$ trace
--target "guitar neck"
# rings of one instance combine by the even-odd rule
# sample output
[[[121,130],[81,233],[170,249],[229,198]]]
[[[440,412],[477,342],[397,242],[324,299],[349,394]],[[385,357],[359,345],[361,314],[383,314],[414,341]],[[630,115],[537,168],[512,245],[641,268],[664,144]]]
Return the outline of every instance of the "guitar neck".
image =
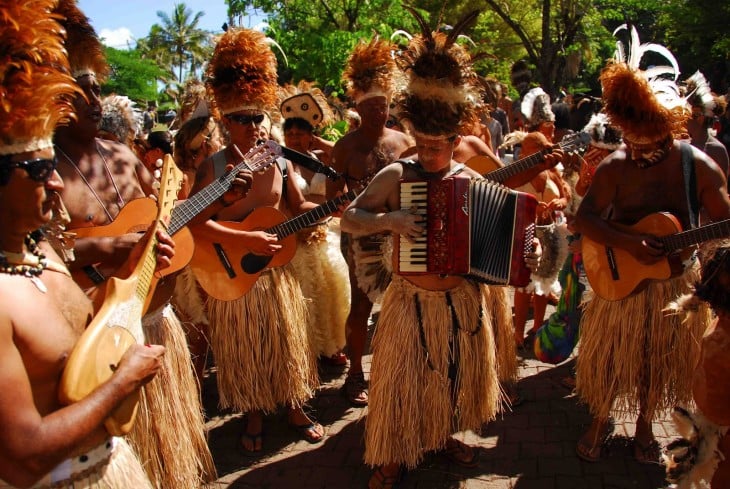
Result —
[[[730,219],[728,219],[689,230],[658,238],[669,252],[678,251],[703,242],[726,237],[730,235]]]
[[[545,155],[549,154],[552,150],[551,148],[549,149],[545,149],[498,169],[488,173],[484,176],[486,179],[500,183],[520,173],[537,165],[544,159]]]
[[[265,231],[271,234],[276,234],[280,240],[302,229],[311,225],[325,217],[335,212],[339,206],[346,202],[351,201],[356,195],[355,191],[351,190],[345,194],[322,204],[315,208],[298,216],[270,228]]]
[[[204,188],[174,208],[168,229],[168,234],[173,235],[181,229],[197,215],[221,197],[229,188],[239,171],[244,170],[256,171],[264,169],[274,161],[277,155],[281,152],[281,147],[268,140],[265,144],[252,148],[234,168],[217,178]]]

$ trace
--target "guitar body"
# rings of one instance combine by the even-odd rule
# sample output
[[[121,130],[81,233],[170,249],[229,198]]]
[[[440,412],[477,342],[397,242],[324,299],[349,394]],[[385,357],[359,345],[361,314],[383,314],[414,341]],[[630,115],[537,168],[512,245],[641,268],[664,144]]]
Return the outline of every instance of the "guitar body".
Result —
[[[582,255],[587,278],[596,294],[606,300],[614,301],[623,299],[640,290],[647,285],[650,280],[663,280],[668,279],[682,272],[680,263],[677,259],[677,255],[671,255],[651,265],[642,264],[625,249],[608,247],[583,235],[582,240]],[[675,217],[667,213],[655,213],[645,217],[635,224],[628,226],[617,226],[621,229],[639,234],[651,234],[659,237],[674,234],[681,231],[681,225]]]
[[[94,226],[78,228],[70,231],[76,234],[76,238],[97,237],[116,237],[131,233],[144,233],[155,219],[158,211],[157,202],[150,198],[133,199],[125,205],[113,222],[103,226]],[[187,265],[192,258],[194,250],[194,242],[192,234],[186,226],[174,234],[175,252],[170,266],[160,271],[155,278],[161,278],[179,271]],[[95,310],[100,304],[100,300],[104,295],[99,286],[93,283],[84,271],[76,269],[72,273],[72,277],[87,294],[95,304]],[[114,273],[114,269],[97,265],[97,267],[106,277]]]
[[[131,345],[140,341],[134,335],[143,335],[140,318],[142,305],[135,296],[136,278],[124,280],[113,277],[107,281],[106,294],[103,305],[81,336],[69,357],[61,378],[59,389],[59,400],[64,404],[70,404],[82,400],[101,384],[109,380],[124,354]],[[112,436],[122,436],[131,430],[136,414],[139,397],[139,390],[124,400],[105,422],[106,429]],[[138,314],[129,314],[130,308],[138,310]],[[135,324],[129,323],[136,320]]]
[[[477,155],[468,159],[464,164],[481,175],[484,175],[500,168],[493,160],[485,156],[481,155]]]
[[[201,287],[211,296],[217,299],[226,301],[235,300],[246,294],[253,286],[260,275],[265,269],[280,267],[290,262],[295,255],[297,247],[297,234],[292,234],[279,241],[283,248],[272,257],[264,257],[253,254],[234,240],[215,242],[207,236],[195,236],[195,250],[190,265]],[[218,224],[233,230],[246,231],[264,230],[286,221],[286,216],[280,211],[272,207],[262,207],[253,210],[242,222],[219,222]],[[244,267],[249,263],[254,270],[247,271]]]

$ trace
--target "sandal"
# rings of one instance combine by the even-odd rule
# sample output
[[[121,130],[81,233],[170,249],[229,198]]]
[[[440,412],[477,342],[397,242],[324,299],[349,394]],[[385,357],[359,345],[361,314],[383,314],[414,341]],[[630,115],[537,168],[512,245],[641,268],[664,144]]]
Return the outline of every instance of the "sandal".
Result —
[[[389,476],[383,472],[383,466],[378,466],[373,473],[368,483],[368,489],[394,489],[403,479],[405,472],[402,466],[398,466],[397,474]]]
[[[311,444],[316,444],[322,442],[325,436],[324,429],[321,424],[314,422],[298,425],[289,422],[289,426],[298,433],[301,438]]]
[[[352,406],[361,407],[368,405],[367,381],[366,383],[363,372],[359,372],[355,373],[348,373],[341,391],[342,395],[349,401]]]
[[[634,457],[638,463],[648,465],[655,464],[659,464],[660,456],[661,455],[659,443],[655,440],[653,440],[646,445],[642,445],[638,440],[634,439],[633,445],[634,447]]]
[[[601,452],[604,444],[614,431],[614,424],[609,418],[602,434],[598,438],[593,445],[588,442],[585,435],[579,440],[576,446],[576,455],[582,460],[591,463],[599,462],[601,456]]]
[[[263,448],[263,430],[255,434],[242,433],[240,437],[240,442],[242,450],[245,455],[254,456],[262,452]]]
[[[451,462],[462,467],[469,468],[475,468],[478,464],[478,453],[476,449],[454,438],[449,438],[446,443],[446,447],[442,452],[445,457]]]

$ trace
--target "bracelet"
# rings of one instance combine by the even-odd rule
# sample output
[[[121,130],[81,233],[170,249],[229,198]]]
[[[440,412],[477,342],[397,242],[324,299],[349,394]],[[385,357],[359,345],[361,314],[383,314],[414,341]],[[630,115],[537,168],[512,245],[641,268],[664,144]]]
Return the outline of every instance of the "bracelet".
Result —
[[[233,205],[234,202],[229,203],[225,201],[224,196],[224,194],[222,194],[218,199],[218,200],[224,207],[228,207],[232,205]]]

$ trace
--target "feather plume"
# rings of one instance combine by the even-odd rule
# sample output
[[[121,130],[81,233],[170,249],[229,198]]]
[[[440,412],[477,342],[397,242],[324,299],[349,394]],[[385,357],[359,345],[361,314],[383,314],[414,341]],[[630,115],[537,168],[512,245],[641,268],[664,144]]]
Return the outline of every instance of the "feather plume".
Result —
[[[707,117],[713,117],[716,106],[716,102],[709,85],[704,75],[699,70],[687,79],[686,86],[688,92],[685,98],[691,106],[701,108],[703,114]]]
[[[398,85],[398,69],[393,54],[395,47],[390,41],[382,40],[376,36],[368,42],[361,41],[355,46],[347,62],[343,75],[349,97],[358,103],[368,96],[377,94],[383,96],[390,100]]]
[[[670,135],[678,135],[682,133],[687,114],[683,107],[684,103],[676,83],[679,72],[678,64],[672,53],[663,46],[651,43],[641,44],[637,30],[633,25],[623,24],[614,30],[614,35],[628,29],[630,41],[627,49],[619,39],[614,59],[603,71],[600,77],[605,105],[605,110],[612,124],[622,128],[625,139],[638,143],[646,143],[658,141]],[[653,66],[642,72],[641,65],[642,57],[651,52],[663,57],[668,61],[667,65]]]
[[[527,122],[527,126],[531,128],[536,127],[543,122],[551,122],[555,120],[555,116],[551,108],[549,95],[539,86],[528,91],[523,97],[520,108]]]
[[[4,155],[20,153],[50,147],[52,134],[57,124],[62,123],[73,117],[72,98],[81,93],[74,80],[69,73],[69,64],[63,44],[64,29],[58,22],[59,16],[52,14],[55,0],[1,0],[0,5],[0,57],[4,60],[0,67],[0,154]]]
[[[115,95],[109,95],[102,100],[102,118],[100,124],[100,131],[104,131],[113,136],[115,140],[131,147],[136,136],[141,126],[140,121],[142,117],[140,110],[136,108],[135,104],[132,100],[125,96]]]
[[[182,123],[186,122],[187,120],[199,117],[208,117],[210,114],[210,109],[207,92],[204,83],[195,79],[191,79],[186,82],[183,92],[181,104],[180,115]]]
[[[102,44],[99,39],[87,16],[78,8],[76,0],[60,0],[54,11],[63,17],[61,23],[67,32],[66,45],[72,75],[77,78],[85,74],[93,73],[101,83],[109,75],[109,69]]]
[[[272,109],[277,101],[277,68],[276,59],[263,33],[248,29],[229,29],[220,37],[206,71],[206,85],[218,110],[225,114],[247,109],[253,109],[265,111]]]

